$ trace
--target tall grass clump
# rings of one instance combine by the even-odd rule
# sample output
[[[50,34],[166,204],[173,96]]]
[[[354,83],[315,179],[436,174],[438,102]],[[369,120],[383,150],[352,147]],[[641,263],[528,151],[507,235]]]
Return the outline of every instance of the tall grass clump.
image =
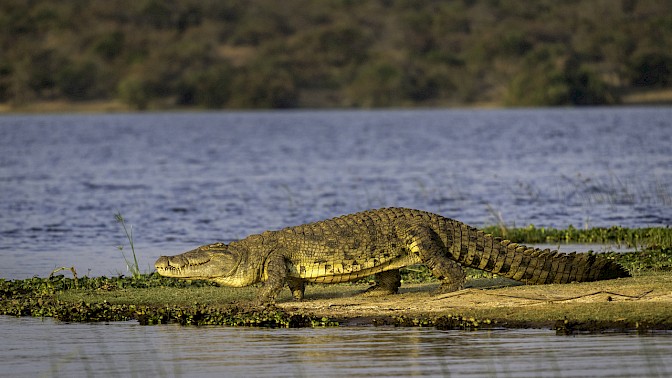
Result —
[[[519,243],[571,243],[602,244],[613,243],[637,249],[672,249],[672,228],[663,227],[627,228],[618,226],[614,226],[606,228],[600,227],[581,229],[570,226],[565,229],[538,227],[531,225],[521,228],[510,228],[499,224],[482,228],[486,232]]]
[[[133,236],[133,232],[132,225],[128,227],[127,226],[124,218],[118,210],[115,216],[116,222],[120,224],[125,234],[130,246],[132,252],[133,260],[131,261],[129,260],[123,250],[122,244],[117,247],[121,252],[126,264],[128,270],[134,278],[138,278],[141,274],[134,245]]]

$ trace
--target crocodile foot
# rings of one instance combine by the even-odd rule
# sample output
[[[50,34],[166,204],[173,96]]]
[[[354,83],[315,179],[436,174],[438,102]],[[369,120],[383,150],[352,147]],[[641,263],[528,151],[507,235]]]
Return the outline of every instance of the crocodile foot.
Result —
[[[383,287],[379,285],[375,284],[377,285],[373,285],[360,293],[359,294],[359,295],[367,297],[385,296],[388,295],[397,294],[397,290],[395,288],[394,290],[388,287]]]
[[[432,295],[437,295],[444,294],[457,291],[464,289],[464,282],[451,282],[447,283],[445,282],[440,285],[440,286],[433,290],[432,291]]]

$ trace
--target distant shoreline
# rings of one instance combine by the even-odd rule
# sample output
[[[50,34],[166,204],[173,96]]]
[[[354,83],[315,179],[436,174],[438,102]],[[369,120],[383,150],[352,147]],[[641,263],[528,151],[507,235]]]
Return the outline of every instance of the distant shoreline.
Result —
[[[265,108],[232,108],[206,109],[197,107],[173,106],[158,107],[140,111],[133,107],[116,100],[74,101],[54,100],[34,102],[23,105],[15,106],[5,103],[0,103],[0,114],[35,114],[58,113],[110,113],[176,111],[195,111],[206,110],[210,111],[245,110],[270,110]],[[632,90],[624,93],[619,104],[603,106],[667,106],[672,105],[672,88],[652,90]],[[452,109],[457,108],[480,109],[505,108],[516,108],[506,106],[502,103],[496,102],[476,102],[474,103],[441,103],[411,106],[403,106],[397,108],[409,109],[440,108]],[[314,109],[398,109],[394,107],[348,107],[324,104],[326,105]],[[291,109],[311,109],[314,107],[303,107],[299,106]]]

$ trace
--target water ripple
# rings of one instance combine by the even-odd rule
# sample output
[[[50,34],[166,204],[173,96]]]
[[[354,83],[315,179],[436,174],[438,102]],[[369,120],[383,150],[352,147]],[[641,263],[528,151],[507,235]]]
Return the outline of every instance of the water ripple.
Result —
[[[672,156],[670,152],[672,108],[597,108],[583,109],[334,111],[161,113],[148,114],[4,116],[0,120],[0,249],[24,254],[30,267],[43,261],[71,264],[72,250],[87,247],[94,256],[82,255],[75,263],[87,271],[100,256],[114,262],[118,254],[116,246],[126,243],[113,216],[119,210],[134,228],[136,238],[148,260],[165,247],[178,252],[191,245],[244,237],[250,234],[376,207],[403,206],[433,211],[478,226],[500,222],[521,226],[532,223],[540,227],[595,226],[664,226],[672,224]],[[18,277],[11,272],[26,272],[27,266],[9,266],[0,274]],[[48,265],[29,275],[48,270]]]

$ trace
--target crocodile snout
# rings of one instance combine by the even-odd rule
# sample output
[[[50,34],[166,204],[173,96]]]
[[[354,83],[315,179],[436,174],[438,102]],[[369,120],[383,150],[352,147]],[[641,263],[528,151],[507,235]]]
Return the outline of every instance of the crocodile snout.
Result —
[[[157,270],[160,269],[165,269],[169,267],[170,267],[170,262],[168,256],[161,256],[155,263],[155,267]]]

